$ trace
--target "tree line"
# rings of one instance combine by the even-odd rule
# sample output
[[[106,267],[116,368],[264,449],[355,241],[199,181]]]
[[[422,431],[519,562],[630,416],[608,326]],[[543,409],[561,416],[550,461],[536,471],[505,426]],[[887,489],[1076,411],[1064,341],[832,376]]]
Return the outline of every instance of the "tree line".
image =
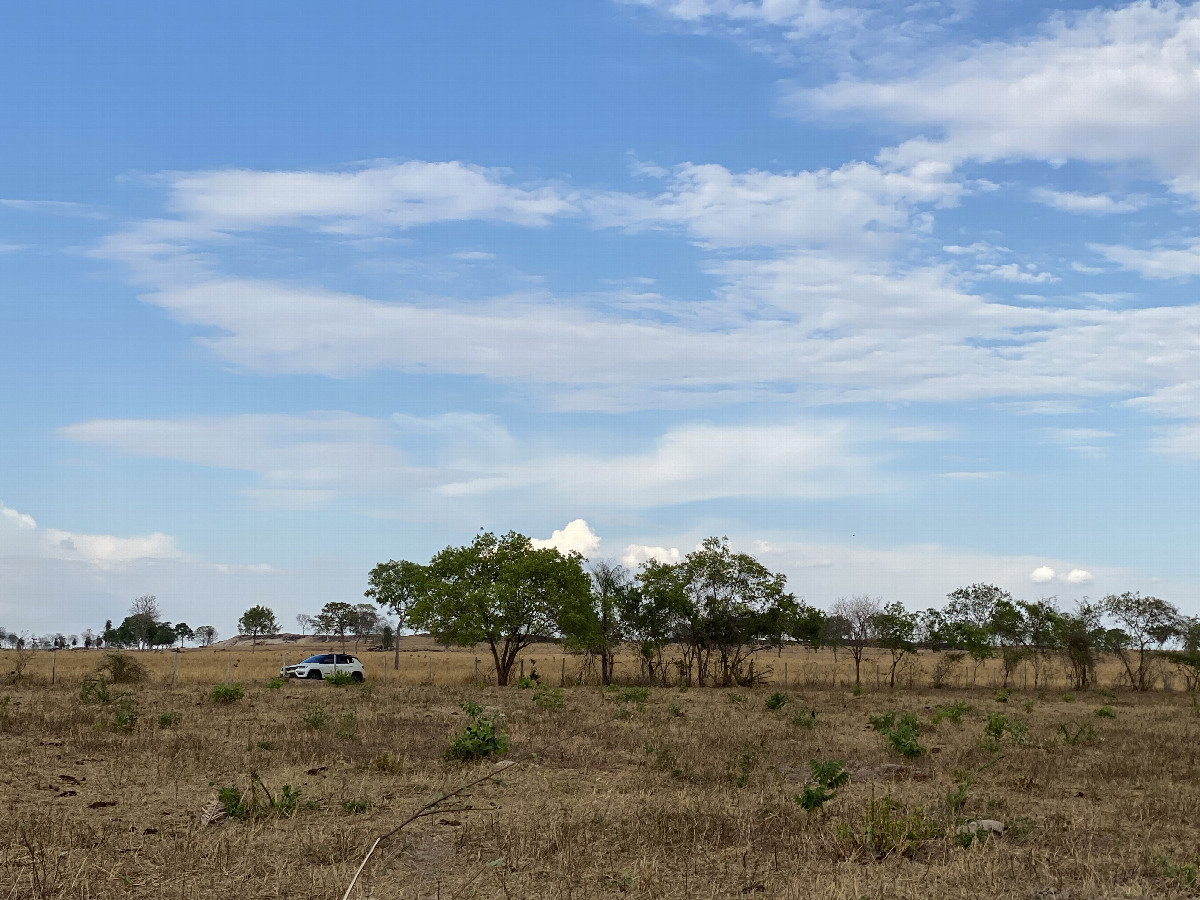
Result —
[[[1000,660],[1005,686],[1021,664],[1029,663],[1037,687],[1052,659],[1064,661],[1078,690],[1090,688],[1102,653],[1117,657],[1132,688],[1149,690],[1161,661],[1176,665],[1193,689],[1200,681],[1200,619],[1185,616],[1170,602],[1131,591],[1061,609],[1052,597],[1026,602],[991,584],[975,584],[952,591],[942,607],[915,611],[865,595],[840,598],[822,611],[787,591],[785,578],[746,553],[735,553],[724,538],[711,537],[677,563],[651,560],[634,571],[610,562],[587,563],[579,554],[535,547],[525,535],[481,533],[468,545],[443,549],[426,564],[392,560],[378,565],[369,573],[366,595],[398,616],[401,626],[428,633],[442,644],[489,647],[498,685],[508,684],[520,651],[535,642],[554,640],[581,654],[605,684],[612,682],[618,649],[635,647],[644,681],[700,685],[749,685],[766,677],[766,670],[753,666],[756,654],[788,643],[847,652],[853,660],[856,684],[861,682],[861,663],[868,647],[888,652],[890,685],[904,659],[923,650],[942,654],[942,662]]]

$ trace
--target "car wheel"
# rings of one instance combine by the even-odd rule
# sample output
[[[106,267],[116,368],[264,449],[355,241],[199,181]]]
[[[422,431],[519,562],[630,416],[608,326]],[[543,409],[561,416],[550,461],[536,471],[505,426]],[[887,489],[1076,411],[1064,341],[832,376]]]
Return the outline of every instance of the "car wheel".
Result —
[[[361,682],[365,679],[363,673],[359,672],[352,672],[351,675],[352,680],[356,682]]]
[[[306,677],[311,680],[318,680],[322,678],[322,675],[320,671],[315,669],[309,671]]]

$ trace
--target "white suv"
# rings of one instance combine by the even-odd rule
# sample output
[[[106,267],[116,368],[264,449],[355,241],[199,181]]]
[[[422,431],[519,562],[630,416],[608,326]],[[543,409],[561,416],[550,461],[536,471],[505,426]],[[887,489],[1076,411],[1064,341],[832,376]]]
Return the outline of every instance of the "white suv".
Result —
[[[300,663],[283,667],[280,671],[280,677],[308,679],[321,679],[337,672],[347,672],[355,682],[362,682],[365,676],[364,667],[359,659],[351,655],[330,653],[311,656]]]

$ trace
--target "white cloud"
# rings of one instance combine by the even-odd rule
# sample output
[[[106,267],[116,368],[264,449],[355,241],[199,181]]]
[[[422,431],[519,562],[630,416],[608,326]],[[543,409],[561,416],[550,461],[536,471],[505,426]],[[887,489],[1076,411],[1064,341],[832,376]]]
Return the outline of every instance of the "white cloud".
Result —
[[[529,226],[543,226],[556,217],[573,212],[573,202],[554,187],[544,185],[527,188],[505,184],[506,171],[456,162],[411,161],[400,163],[381,163],[350,172],[276,171],[233,169],[175,174],[171,179],[171,207],[189,219],[218,230],[246,230],[282,225],[307,225],[334,232],[369,233],[384,228],[406,228],[443,221],[490,220]]]
[[[976,267],[975,271],[979,277],[1015,283],[1036,284],[1045,284],[1057,282],[1059,278],[1048,272],[1038,272],[1033,264],[1020,265],[1015,262],[1005,264],[982,264]]]
[[[1088,428],[1050,428],[1045,431],[1052,441],[1087,458],[1100,458],[1104,456],[1104,444],[1110,439],[1116,436],[1113,432],[1100,429]]]
[[[1076,568],[1070,570],[1064,578],[1065,582],[1071,584],[1081,584],[1093,582],[1093,575],[1086,570]]]
[[[1200,275],[1200,239],[1183,248],[1158,247],[1147,249],[1141,249],[1120,245],[1105,245],[1095,244],[1090,247],[1123,268],[1137,272],[1144,277],[1154,279],[1185,279]]]
[[[628,568],[635,569],[647,562],[654,560],[668,564],[678,563],[682,557],[678,548],[668,548],[657,546],[630,544],[625,549],[621,558],[622,564]]]
[[[597,225],[623,228],[680,227],[705,246],[857,247],[872,245],[914,229],[914,212],[919,205],[946,205],[956,202],[962,187],[949,179],[950,167],[935,162],[916,165],[904,170],[883,168],[866,162],[853,162],[839,168],[786,173],[753,170],[737,174],[717,164],[684,164],[673,170],[670,189],[650,199],[626,193],[591,194],[587,202],[588,211]]]
[[[1052,581],[1055,577],[1055,570],[1048,566],[1043,565],[1034,569],[1029,575],[1029,579],[1035,583],[1042,584]]]
[[[1132,212],[1145,208],[1150,203],[1149,198],[1143,195],[1132,195],[1120,200],[1106,194],[1088,194],[1059,191],[1048,188],[1038,188],[1033,191],[1034,198],[1045,205],[1067,212],[1099,215]]]
[[[535,539],[530,541],[534,548],[554,548],[565,554],[576,552],[588,559],[600,546],[601,540],[584,519],[575,519],[570,522],[562,529],[554,530],[550,538],[545,540]]]
[[[1078,159],[1096,162],[1150,161],[1173,188],[1200,196],[1200,160],[1194,152],[1195,119],[1200,97],[1200,8],[1171,2],[1137,2],[1118,9],[1055,17],[1042,33],[1027,39],[986,42],[950,55],[916,75],[888,81],[847,78],[829,86],[799,92],[795,98],[811,109],[842,115],[857,111],[900,123],[940,131],[942,136],[913,141],[890,158],[989,159],[1030,158],[1051,161]]]
[[[36,528],[36,522],[31,516],[19,512],[6,506],[3,502],[0,502],[0,517],[15,525],[19,529],[28,530],[32,530]]]

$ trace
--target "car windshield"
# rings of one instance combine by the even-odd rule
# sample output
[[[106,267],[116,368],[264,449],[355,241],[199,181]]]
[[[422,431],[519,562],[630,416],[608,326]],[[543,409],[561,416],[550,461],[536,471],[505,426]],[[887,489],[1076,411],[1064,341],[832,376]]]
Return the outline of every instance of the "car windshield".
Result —
[[[315,655],[303,660],[304,663],[315,664],[319,664],[328,661],[324,655]]]

